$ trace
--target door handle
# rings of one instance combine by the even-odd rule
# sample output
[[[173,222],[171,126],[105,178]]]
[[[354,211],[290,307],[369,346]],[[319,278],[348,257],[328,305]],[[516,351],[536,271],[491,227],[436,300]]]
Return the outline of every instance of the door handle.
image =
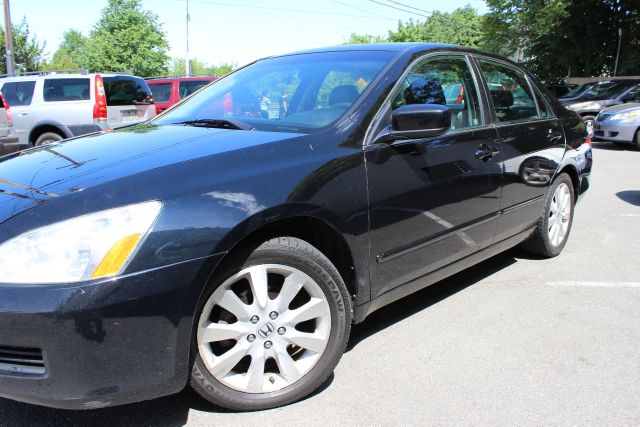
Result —
[[[21,116],[26,116],[30,113],[24,112],[18,114]]]
[[[556,131],[552,130],[554,129],[549,129],[547,136],[547,141],[548,139],[549,143],[554,144],[561,140],[563,136],[562,132]]]
[[[498,154],[499,153],[499,149],[490,146],[486,144],[481,144],[481,145],[477,147],[475,154],[476,158],[483,161],[487,161]]]

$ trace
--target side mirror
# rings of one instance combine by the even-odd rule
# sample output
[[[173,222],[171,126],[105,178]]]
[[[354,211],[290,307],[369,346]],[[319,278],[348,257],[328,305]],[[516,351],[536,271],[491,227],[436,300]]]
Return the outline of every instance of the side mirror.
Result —
[[[449,108],[445,106],[437,104],[413,104],[399,107],[392,114],[392,125],[387,129],[385,133],[378,138],[378,142],[392,142],[396,140],[407,139],[415,139],[432,137],[441,135],[450,129],[451,121],[451,112]]]

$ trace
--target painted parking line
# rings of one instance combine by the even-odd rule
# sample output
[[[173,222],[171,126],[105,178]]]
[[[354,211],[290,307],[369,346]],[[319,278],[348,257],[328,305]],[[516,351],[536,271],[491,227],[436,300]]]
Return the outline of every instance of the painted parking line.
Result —
[[[633,288],[640,288],[640,282],[599,282],[577,281],[559,281],[557,282],[547,282],[546,285],[553,286],[583,287],[610,287]]]

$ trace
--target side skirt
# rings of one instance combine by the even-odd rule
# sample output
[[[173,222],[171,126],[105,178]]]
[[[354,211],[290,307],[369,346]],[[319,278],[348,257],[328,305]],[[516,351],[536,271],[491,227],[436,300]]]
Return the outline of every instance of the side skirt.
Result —
[[[446,266],[392,289],[373,300],[366,303],[355,308],[355,323],[360,323],[371,313],[393,302],[424,288],[470,267],[511,248],[526,240],[533,231],[533,227],[492,245]]]

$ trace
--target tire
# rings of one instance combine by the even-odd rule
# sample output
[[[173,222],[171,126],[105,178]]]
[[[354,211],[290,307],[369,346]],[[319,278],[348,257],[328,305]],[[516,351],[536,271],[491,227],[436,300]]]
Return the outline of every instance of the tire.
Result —
[[[640,129],[638,129],[635,134],[633,144],[633,146],[635,149],[640,151]]]
[[[263,243],[255,249],[236,257],[211,279],[196,310],[192,347],[192,365],[190,383],[193,389],[208,401],[225,408],[244,411],[272,408],[299,400],[311,393],[327,380],[344,352],[349,337],[352,320],[352,312],[349,294],[339,272],[322,253],[305,241],[290,237],[279,237]],[[259,293],[260,283],[266,284],[267,293]]]
[[[593,138],[593,137],[595,133],[595,116],[587,115],[582,117],[585,125],[585,127],[588,133],[589,137]]]
[[[65,138],[56,132],[46,132],[42,134],[35,140],[34,146],[39,146],[44,144],[48,144],[59,141]]]
[[[532,235],[523,245],[526,250],[534,254],[546,257],[555,257],[561,253],[567,241],[572,227],[575,201],[573,183],[570,177],[565,173],[561,173],[554,181],[551,186],[546,198],[543,213],[539,219]],[[565,204],[562,194],[566,194],[567,199]],[[557,230],[558,234],[556,235],[554,230]],[[558,217],[560,221],[554,219]]]

